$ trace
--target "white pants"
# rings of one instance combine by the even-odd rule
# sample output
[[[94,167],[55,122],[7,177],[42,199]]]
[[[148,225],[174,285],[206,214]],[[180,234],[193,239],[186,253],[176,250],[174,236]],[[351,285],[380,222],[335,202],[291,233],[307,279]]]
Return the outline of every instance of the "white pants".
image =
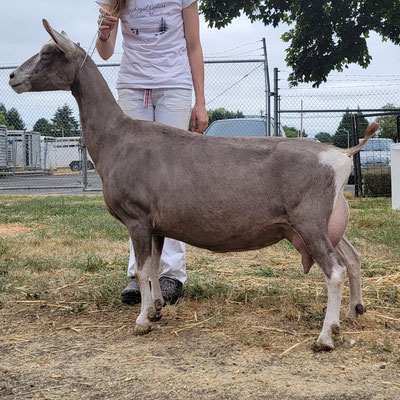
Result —
[[[118,89],[119,104],[122,110],[130,117],[136,119],[160,122],[164,124],[186,130],[188,130],[191,113],[192,92],[190,89],[174,88],[168,88],[164,89],[154,89],[149,93],[142,89]],[[165,238],[163,249],[161,256],[161,271],[160,276],[166,276],[178,280],[183,283],[187,280],[185,261],[185,243],[168,238]],[[135,275],[136,263],[132,241],[130,239],[130,256],[128,268],[128,277],[132,277]]]

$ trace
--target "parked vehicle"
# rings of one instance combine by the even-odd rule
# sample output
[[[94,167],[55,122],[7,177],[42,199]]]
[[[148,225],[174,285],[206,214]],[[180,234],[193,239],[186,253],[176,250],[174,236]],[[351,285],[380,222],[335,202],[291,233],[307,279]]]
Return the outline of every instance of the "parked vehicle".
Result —
[[[388,138],[371,138],[364,148],[360,151],[360,160],[362,168],[366,169],[367,168],[386,166],[390,166],[390,148],[394,141]]]
[[[65,167],[69,168],[73,171],[80,171],[83,165],[82,156],[81,137],[77,136],[78,137],[57,137],[54,145],[55,153],[55,165],[57,168],[61,168]],[[88,153],[87,169],[94,169],[94,165],[91,159]]]
[[[390,166],[391,161],[390,148],[394,141],[388,138],[371,138],[365,146],[360,152],[360,157],[361,171],[368,169],[381,168]],[[353,184],[355,180],[354,175],[354,171],[353,168],[350,177],[348,183]]]
[[[208,136],[221,136],[225,137],[244,136],[267,136],[266,127],[266,123],[265,119],[259,118],[239,118],[237,119],[226,119],[214,121],[207,129],[204,134]],[[284,130],[281,127],[280,132],[280,136],[286,137]],[[273,126],[271,126],[271,130],[273,133]]]
[[[83,164],[84,166],[83,161],[79,160],[81,161],[73,161],[69,164],[69,168],[73,171],[78,171],[82,170]],[[88,160],[86,163],[86,167],[88,170],[95,169],[94,165],[92,161]]]

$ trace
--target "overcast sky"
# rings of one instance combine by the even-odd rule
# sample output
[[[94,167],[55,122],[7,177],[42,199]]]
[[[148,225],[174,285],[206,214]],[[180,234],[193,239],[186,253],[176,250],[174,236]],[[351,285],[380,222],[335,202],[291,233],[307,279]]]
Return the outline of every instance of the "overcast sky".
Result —
[[[35,1],[23,0],[2,0],[3,17],[0,26],[0,66],[13,65],[18,65],[37,52],[40,48],[49,38],[42,25],[42,18],[46,18],[55,29],[66,31],[71,39],[79,43],[87,50],[95,34],[97,27],[98,6],[91,0],[39,0]],[[201,17],[201,38],[204,54],[208,56],[230,56],[243,55],[247,57],[256,57],[261,55],[261,40],[264,36],[267,40],[270,70],[277,66],[282,72],[280,86],[284,89],[287,85],[285,79],[290,71],[284,62],[286,45],[280,38],[286,27],[277,28],[265,27],[260,23],[251,24],[245,17],[237,18],[229,27],[219,30],[209,28]],[[344,76],[334,71],[330,76],[327,84],[322,85],[323,90],[330,87],[372,87],[381,86],[386,89],[395,90],[400,90],[400,46],[382,42],[378,35],[372,33],[368,42],[371,55],[373,59],[370,67],[366,70],[354,65],[347,69]],[[121,54],[121,35],[119,34],[116,51],[113,61],[119,61]],[[93,57],[95,61],[101,61],[96,52]]]
[[[55,29],[66,31],[73,40],[80,43],[83,47],[88,48],[96,31],[96,24],[98,12],[98,7],[93,0],[35,0],[2,0],[3,17],[0,26],[0,65],[13,64],[19,64],[36,52],[48,38],[41,21],[45,17]],[[285,29],[265,27],[260,23],[252,24],[243,17],[235,20],[229,27],[220,30],[208,28],[203,18],[201,22],[201,39],[205,55],[221,55],[239,54],[249,51],[248,56],[261,54],[261,51],[251,51],[260,46],[255,45],[245,46],[235,51],[227,52],[226,51],[248,43],[253,43],[265,37],[268,42],[269,63],[271,68],[276,67],[288,71],[284,61],[286,44],[281,41],[280,37]],[[345,73],[354,74],[400,75],[399,67],[400,63],[400,48],[390,43],[382,43],[378,35],[372,34],[369,40],[369,46],[373,60],[367,71],[355,66]],[[120,41],[115,52],[121,53]],[[95,54],[94,59],[100,59]],[[116,60],[120,57],[117,53]]]

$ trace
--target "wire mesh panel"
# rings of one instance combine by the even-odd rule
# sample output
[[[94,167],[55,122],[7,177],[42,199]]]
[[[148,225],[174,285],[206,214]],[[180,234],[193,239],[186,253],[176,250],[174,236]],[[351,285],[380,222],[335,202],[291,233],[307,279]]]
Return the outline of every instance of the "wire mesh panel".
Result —
[[[0,190],[13,189],[17,190],[28,189],[45,190],[63,188],[101,190],[101,182],[94,168],[93,162],[82,145],[82,137],[77,104],[70,92],[48,92],[16,94],[8,85],[9,75],[15,67],[0,67]],[[380,139],[397,140],[396,116],[362,116],[380,110],[400,110],[400,90],[373,86],[356,88],[347,83],[343,87],[314,89],[309,87],[279,87],[278,131],[287,136],[305,136],[340,147],[351,147],[362,135],[368,123],[376,120],[382,128],[378,132]],[[265,59],[205,59],[205,83],[206,105],[210,120],[209,135],[226,136],[248,135],[263,136],[267,133],[266,118],[267,101]],[[116,83],[120,64],[99,64],[99,69],[107,82],[113,94],[117,98]],[[377,161],[377,152],[361,154],[362,172],[377,167],[384,167],[382,159],[389,161],[384,150]],[[353,135],[352,117],[358,115],[357,138]],[[282,79],[280,85],[285,85]]]
[[[358,155],[354,157],[355,163],[348,183],[356,183],[356,195],[379,196],[391,196],[390,179],[390,145],[400,139],[395,116],[400,114],[400,92],[396,90],[350,90],[351,88],[338,88],[330,91],[319,89],[300,90],[292,89],[280,90],[280,123],[286,132],[309,137],[343,148],[347,148],[356,145],[364,136],[365,130],[369,123],[374,121],[378,123],[380,128],[376,135]]]
[[[0,190],[13,190],[34,189],[41,190],[69,188],[101,190],[101,182],[94,168],[93,162],[88,154],[86,164],[83,160],[85,149],[82,145],[82,137],[77,104],[70,92],[48,92],[16,94],[8,85],[9,75],[15,67],[0,67]],[[225,118],[250,117],[265,115],[265,84],[264,63],[263,59],[249,60],[214,60],[205,61],[205,88],[207,103],[206,107],[210,115],[210,120]],[[118,76],[119,64],[99,64],[99,69],[109,86],[113,94],[117,98],[116,82]]]

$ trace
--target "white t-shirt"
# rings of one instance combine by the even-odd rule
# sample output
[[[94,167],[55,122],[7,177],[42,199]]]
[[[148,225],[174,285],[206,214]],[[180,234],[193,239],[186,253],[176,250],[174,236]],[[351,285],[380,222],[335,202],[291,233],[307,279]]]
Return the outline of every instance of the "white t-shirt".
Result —
[[[192,88],[192,77],[187,52],[182,14],[182,10],[197,0],[171,0],[167,1],[153,0],[128,0],[126,8],[120,16],[121,27],[123,35],[123,54],[117,82],[117,88],[128,88],[149,89],[175,87],[186,88]]]

